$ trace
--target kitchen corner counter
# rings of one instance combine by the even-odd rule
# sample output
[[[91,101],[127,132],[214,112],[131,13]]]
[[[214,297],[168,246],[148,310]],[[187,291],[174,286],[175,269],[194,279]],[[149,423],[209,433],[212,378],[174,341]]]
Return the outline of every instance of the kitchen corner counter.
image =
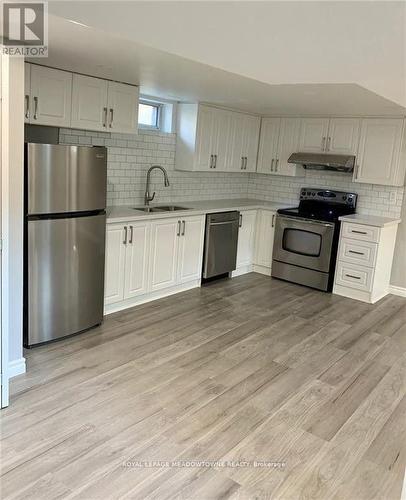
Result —
[[[274,211],[280,208],[286,208],[292,206],[292,204],[269,202],[261,200],[251,199],[223,199],[219,200],[204,200],[192,202],[191,201],[183,202],[169,202],[150,206],[157,206],[170,204],[187,208],[182,210],[147,213],[136,210],[130,206],[125,206],[107,207],[107,223],[122,222],[149,219],[155,219],[170,218],[189,215],[203,215],[220,211],[262,209]]]
[[[370,215],[354,214],[348,215],[339,217],[339,220],[343,222],[348,222],[358,224],[362,224],[377,227],[384,227],[393,225],[401,223],[401,219]]]

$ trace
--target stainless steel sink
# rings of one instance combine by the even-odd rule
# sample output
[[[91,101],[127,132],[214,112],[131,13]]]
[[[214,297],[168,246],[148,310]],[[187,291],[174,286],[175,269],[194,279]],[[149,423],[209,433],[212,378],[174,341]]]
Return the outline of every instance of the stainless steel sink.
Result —
[[[181,206],[169,205],[167,206],[152,206],[154,207],[148,206],[134,207],[134,210],[142,211],[147,213],[162,212],[175,211],[186,210],[190,210],[190,208],[183,207]]]

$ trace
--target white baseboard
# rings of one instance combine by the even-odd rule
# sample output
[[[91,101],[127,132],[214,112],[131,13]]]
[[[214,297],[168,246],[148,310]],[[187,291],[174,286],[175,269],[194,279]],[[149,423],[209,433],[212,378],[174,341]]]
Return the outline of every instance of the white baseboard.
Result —
[[[269,276],[271,275],[271,268],[260,265],[254,264],[253,267],[253,271],[257,273],[263,274]]]
[[[26,361],[24,357],[22,357],[22,358],[11,361],[8,364],[8,377],[11,378],[25,373],[26,371]]]
[[[245,265],[247,266],[242,266],[238,268],[234,271],[232,271],[231,276],[231,277],[235,277],[252,272],[253,270],[253,266],[251,265]]]
[[[132,307],[145,303],[160,299],[168,296],[182,292],[195,288],[200,287],[201,283],[201,279],[198,279],[179,285],[154,292],[149,293],[136,297],[119,302],[111,304],[105,304],[104,309],[104,315],[111,314]]]
[[[390,285],[389,288],[389,293],[403,297],[406,297],[406,288],[393,285]]]

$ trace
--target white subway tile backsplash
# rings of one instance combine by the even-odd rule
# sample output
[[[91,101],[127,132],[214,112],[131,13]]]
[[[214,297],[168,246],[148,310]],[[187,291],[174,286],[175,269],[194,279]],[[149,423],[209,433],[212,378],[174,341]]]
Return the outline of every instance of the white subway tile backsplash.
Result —
[[[108,150],[108,176],[107,199],[108,205],[133,205],[142,204],[147,170],[152,164],[159,164],[167,169],[170,181],[170,187],[164,188],[161,172],[155,171],[152,176],[151,190],[156,192],[155,202],[190,201],[199,199],[252,198],[291,204],[296,205],[298,201],[299,191],[302,186],[330,188],[358,193],[358,212],[367,214],[394,217],[400,217],[404,188],[353,183],[349,175],[326,172],[305,171],[303,177],[297,178],[259,174],[208,172],[185,172],[175,170],[175,157],[176,135],[140,129],[138,135],[83,131],[74,129],[60,129],[60,142],[66,144],[77,144],[106,146]],[[395,202],[391,202],[390,192],[395,192]]]

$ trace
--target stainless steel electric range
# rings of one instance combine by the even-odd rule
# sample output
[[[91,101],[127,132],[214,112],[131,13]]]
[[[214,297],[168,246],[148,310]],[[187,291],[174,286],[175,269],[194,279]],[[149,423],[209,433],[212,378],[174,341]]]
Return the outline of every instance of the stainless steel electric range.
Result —
[[[278,278],[325,291],[331,291],[333,286],[340,225],[338,218],[343,215],[355,213],[358,194],[317,188],[305,188],[301,189],[299,207],[278,210],[276,218],[272,268],[272,277]]]

